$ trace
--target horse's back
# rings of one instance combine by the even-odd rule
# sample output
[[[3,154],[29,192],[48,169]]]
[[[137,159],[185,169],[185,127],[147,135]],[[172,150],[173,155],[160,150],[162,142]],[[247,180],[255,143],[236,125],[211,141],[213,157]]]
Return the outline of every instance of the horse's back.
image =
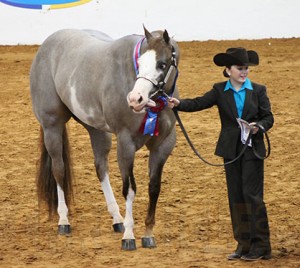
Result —
[[[31,81],[31,91],[34,109],[36,111],[41,111],[47,109],[60,109],[65,106],[78,118],[83,122],[97,128],[107,125],[106,122],[99,120],[99,118],[103,119],[103,112],[110,114],[114,112],[114,106],[126,107],[126,92],[118,91],[121,88],[127,90],[132,86],[135,80],[135,76],[131,61],[128,57],[128,53],[138,37],[127,37],[115,40],[104,33],[92,30],[76,30],[69,29],[58,31],[48,37],[41,46],[32,64],[30,79]],[[115,104],[118,100],[116,99],[121,99],[122,103]],[[125,57],[123,53],[127,53]]]
[[[83,31],[100,40],[106,42],[111,42],[115,40],[108,35],[107,34],[100,31],[98,31],[90,29],[84,29]]]
[[[83,31],[79,30],[66,29],[55,32],[46,39],[40,47],[32,63],[30,73],[30,86],[33,108],[34,111],[39,121],[43,121],[43,114],[47,113],[52,115],[57,114],[64,114],[67,110],[57,91],[57,87],[59,83],[62,83],[60,76],[65,76],[67,77],[70,72],[69,66],[74,66],[74,63],[78,57],[78,51],[84,47],[92,46],[93,42],[104,45],[109,41],[109,37],[107,35],[96,32]]]
[[[114,40],[102,32],[91,30],[82,30],[68,29],[64,29],[56,32],[49,36],[43,43],[38,51],[36,56],[35,61],[42,58],[45,63],[47,58],[52,60],[54,62],[60,58],[66,53],[70,54],[73,53],[78,54],[78,50],[82,48],[87,48],[96,44],[99,46],[108,46],[106,45]]]

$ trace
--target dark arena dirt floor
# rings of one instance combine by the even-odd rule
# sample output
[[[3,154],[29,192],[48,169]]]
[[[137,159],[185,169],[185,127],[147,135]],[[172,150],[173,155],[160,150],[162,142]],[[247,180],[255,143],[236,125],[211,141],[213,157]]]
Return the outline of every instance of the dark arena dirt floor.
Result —
[[[101,189],[94,170],[92,153],[88,136],[84,129],[73,120],[69,121],[69,130],[74,172],[76,179],[74,201],[71,206],[70,219],[73,231],[71,236],[61,237],[57,235],[57,217],[49,220],[47,212],[38,208],[35,184],[36,163],[38,156],[38,145],[39,125],[32,112],[29,89],[29,68],[39,46],[0,46],[0,180],[0,267],[184,267],[300,267],[300,187],[299,183],[300,167],[300,82],[300,38],[279,39],[190,42],[180,42],[181,58],[179,66],[180,74],[178,82],[181,97],[192,97],[200,95],[211,88],[214,82],[223,81],[222,68],[214,65],[212,59],[216,53],[224,51],[229,47],[243,46],[257,51],[261,60],[259,66],[251,68],[249,76],[252,80],[267,86],[275,119],[274,127],[269,131],[272,148],[271,156],[265,161],[265,200],[268,211],[273,251],[273,258],[267,261],[263,260],[252,263],[241,261],[228,262],[226,256],[235,249],[230,220],[224,172],[222,167],[211,167],[200,161],[193,153],[177,125],[177,144],[164,169],[161,194],[159,199],[156,217],[155,235],[158,247],[154,249],[142,249],[140,239],[144,231],[144,221],[148,198],[147,191],[147,152],[144,148],[138,152],[135,164],[135,175],[137,182],[137,194],[134,205],[135,231],[138,250],[129,252],[121,250],[121,234],[113,233],[110,219]],[[220,127],[217,109],[213,108],[199,113],[187,114],[181,113],[182,120],[193,142],[202,155],[212,162],[222,162],[213,154]],[[111,182],[123,215],[125,206],[121,191],[121,180],[117,166],[114,138],[112,151],[110,155],[110,172]]]

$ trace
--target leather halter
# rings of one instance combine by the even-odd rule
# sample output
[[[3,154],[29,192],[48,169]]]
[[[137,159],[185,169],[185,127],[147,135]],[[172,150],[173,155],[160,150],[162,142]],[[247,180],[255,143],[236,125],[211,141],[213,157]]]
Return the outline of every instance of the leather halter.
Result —
[[[176,82],[178,75],[177,63],[176,58],[176,52],[174,46],[172,46],[172,51],[171,64],[163,80],[159,82],[155,79],[153,79],[149,77],[139,75],[139,72],[138,59],[140,56],[140,51],[142,43],[146,37],[142,37],[137,43],[134,49],[133,54],[133,59],[134,67],[136,74],[136,80],[139,79],[144,79],[152,83],[157,90],[156,90],[148,97],[151,98],[160,93],[164,95],[169,98],[170,97],[165,91],[164,87],[165,85],[168,81],[174,69],[176,69],[176,75],[170,93],[170,95],[172,95],[174,91]]]
[[[156,88],[157,86],[157,90],[148,97],[151,98],[157,94],[160,93],[164,95],[169,98],[169,97],[173,95],[175,87],[176,82],[178,77],[178,71],[176,59],[176,52],[173,46],[172,47],[172,51],[171,64],[164,78],[161,82],[157,82],[156,80],[157,83]],[[168,81],[174,69],[176,70],[176,75],[170,92],[170,96],[165,92],[164,87]],[[154,83],[153,85],[155,85]]]
[[[134,49],[133,56],[134,67],[136,74],[136,79],[143,79],[147,80],[153,84],[156,89],[148,98],[150,99],[154,97],[156,94],[162,94],[155,99],[156,107],[149,107],[146,109],[146,113],[143,120],[141,125],[139,131],[145,135],[148,134],[151,136],[159,136],[158,123],[158,117],[160,112],[166,107],[168,103],[168,99],[173,95],[178,75],[178,72],[176,58],[176,52],[174,47],[172,45],[172,51],[171,64],[163,79],[160,82],[155,79],[150,78],[145,76],[140,76],[138,68],[138,59],[140,56],[140,51],[142,43],[145,38],[144,37],[138,41]],[[176,74],[170,92],[170,97],[166,92],[164,88],[170,77],[174,69],[176,70]]]

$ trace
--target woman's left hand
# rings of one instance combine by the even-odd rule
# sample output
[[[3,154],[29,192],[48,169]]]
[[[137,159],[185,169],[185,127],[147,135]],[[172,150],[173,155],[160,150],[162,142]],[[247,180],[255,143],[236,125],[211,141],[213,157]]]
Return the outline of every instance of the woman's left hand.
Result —
[[[177,98],[171,97],[170,99],[169,97],[168,103],[168,107],[172,109],[177,106],[178,106],[180,102]]]
[[[256,125],[256,122],[251,122],[249,125],[251,126],[252,134],[256,134],[257,133],[259,129]]]

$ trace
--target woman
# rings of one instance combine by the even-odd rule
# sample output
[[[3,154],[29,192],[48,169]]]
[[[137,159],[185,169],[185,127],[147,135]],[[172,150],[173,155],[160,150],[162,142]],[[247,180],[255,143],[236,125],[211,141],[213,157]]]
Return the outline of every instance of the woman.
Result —
[[[267,131],[273,126],[274,120],[265,86],[252,82],[248,77],[249,70],[248,66],[254,66],[259,64],[259,59],[258,54],[254,51],[248,51],[244,48],[239,47],[237,48],[230,48],[224,53],[216,54],[213,60],[216,65],[225,67],[223,75],[229,78],[227,81],[214,84],[212,89],[202,96],[191,99],[182,99],[170,98],[168,106],[180,111],[191,112],[200,111],[211,107],[217,105],[221,122],[221,131],[217,144],[215,154],[223,158],[225,163],[235,158],[242,149],[244,145],[241,138],[242,132],[236,119],[240,118],[250,123],[253,135],[251,139],[251,146],[248,146],[243,156],[233,163],[225,166],[226,179],[232,225],[234,237],[237,242],[237,248],[232,254],[228,256],[229,260],[241,259],[250,261],[261,259],[271,259],[271,254],[270,235],[266,208],[263,198],[264,168],[264,160],[257,158],[253,151],[253,146],[259,155],[265,155],[266,151],[263,140],[263,133],[256,125],[260,125]]]

